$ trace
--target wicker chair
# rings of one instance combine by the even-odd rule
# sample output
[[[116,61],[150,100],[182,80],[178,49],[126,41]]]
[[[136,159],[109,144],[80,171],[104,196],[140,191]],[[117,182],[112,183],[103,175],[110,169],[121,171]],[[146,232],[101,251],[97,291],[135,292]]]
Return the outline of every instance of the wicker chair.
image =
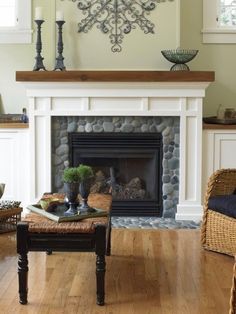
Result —
[[[208,185],[205,197],[204,206],[204,213],[201,231],[201,239],[202,245],[205,249],[214,251],[232,256],[236,256],[236,219],[235,219],[214,211],[208,208],[208,201],[210,197],[218,195],[228,195],[233,193],[236,187],[236,169],[222,169],[217,171],[209,178]],[[236,204],[235,209],[236,211]]]

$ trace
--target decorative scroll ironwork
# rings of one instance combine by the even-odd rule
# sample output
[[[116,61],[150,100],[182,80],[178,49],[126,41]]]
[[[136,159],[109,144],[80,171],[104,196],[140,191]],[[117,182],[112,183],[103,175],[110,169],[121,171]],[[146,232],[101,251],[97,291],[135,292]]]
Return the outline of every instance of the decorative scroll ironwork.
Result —
[[[95,25],[105,34],[110,34],[109,36],[112,46],[111,48],[112,52],[120,52],[122,49],[121,45],[123,41],[124,35],[128,34],[138,26],[146,34],[150,33],[153,34],[155,25],[146,17],[156,8],[156,4],[167,1],[167,0],[72,0],[73,2],[77,2],[78,9],[82,11],[85,16],[78,24],[78,32],[82,32],[86,33]],[[169,2],[174,0],[168,0]]]

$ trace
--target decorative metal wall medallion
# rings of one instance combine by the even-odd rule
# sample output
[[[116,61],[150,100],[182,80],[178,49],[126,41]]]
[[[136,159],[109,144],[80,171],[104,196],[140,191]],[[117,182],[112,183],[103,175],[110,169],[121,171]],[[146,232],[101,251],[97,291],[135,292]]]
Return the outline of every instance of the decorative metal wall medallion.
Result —
[[[168,0],[71,0],[78,3],[77,4],[78,9],[82,11],[85,16],[78,25],[78,32],[82,32],[86,33],[95,25],[105,34],[110,34],[109,36],[112,46],[111,48],[112,52],[120,52],[122,49],[121,45],[125,34],[128,34],[138,26],[145,34],[152,33],[153,35],[155,25],[147,17],[148,14],[156,8],[156,3],[164,2]]]

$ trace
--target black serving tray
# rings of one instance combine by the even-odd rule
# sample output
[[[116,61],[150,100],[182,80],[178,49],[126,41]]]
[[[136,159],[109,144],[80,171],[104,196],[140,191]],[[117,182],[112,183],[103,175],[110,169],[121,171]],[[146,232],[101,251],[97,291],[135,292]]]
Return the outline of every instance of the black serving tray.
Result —
[[[65,211],[69,208],[64,205],[58,205],[53,212],[48,212],[42,209],[40,205],[38,204],[33,204],[35,205],[30,205],[26,207],[31,211],[48,218],[56,222],[62,222],[79,221],[87,218],[102,217],[106,217],[108,214],[108,212],[102,209],[99,209],[95,208],[95,211],[91,212],[84,212],[74,215],[65,215]]]
[[[236,124],[236,120],[235,118],[231,119],[219,119],[215,116],[210,116],[212,117],[207,117],[203,118],[203,122],[205,123],[212,124],[223,124],[225,125]]]

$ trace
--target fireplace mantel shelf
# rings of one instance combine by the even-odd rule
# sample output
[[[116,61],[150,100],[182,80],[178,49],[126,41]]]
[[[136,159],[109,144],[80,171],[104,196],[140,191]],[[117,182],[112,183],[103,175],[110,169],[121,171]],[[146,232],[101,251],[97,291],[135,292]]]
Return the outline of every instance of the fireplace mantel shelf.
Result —
[[[215,73],[212,71],[60,71],[16,71],[16,81],[23,82],[213,82],[215,78]]]

